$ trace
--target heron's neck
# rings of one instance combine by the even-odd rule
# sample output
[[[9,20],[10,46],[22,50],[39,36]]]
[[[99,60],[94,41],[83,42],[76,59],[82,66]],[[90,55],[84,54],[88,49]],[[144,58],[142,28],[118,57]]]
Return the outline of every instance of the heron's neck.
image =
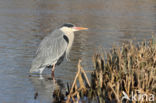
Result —
[[[62,28],[60,29],[64,34],[65,35],[68,37],[69,41],[69,45],[72,45],[72,43],[74,39],[74,32],[65,28]]]
[[[66,52],[66,56],[68,59],[68,56],[72,46],[74,38],[74,32],[73,31],[69,31],[65,29],[62,29],[64,30],[60,30],[68,37],[69,41],[68,46]]]

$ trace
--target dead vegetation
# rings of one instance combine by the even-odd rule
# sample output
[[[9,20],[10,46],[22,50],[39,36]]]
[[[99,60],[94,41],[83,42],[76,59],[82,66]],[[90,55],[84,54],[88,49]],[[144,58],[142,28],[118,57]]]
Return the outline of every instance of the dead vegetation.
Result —
[[[108,53],[104,53],[104,52],[96,54],[93,57],[93,64],[95,69],[91,74],[91,84],[90,84],[85,72],[80,64],[81,60],[79,61],[78,66],[78,70],[73,83],[69,91],[68,92],[67,99],[64,101],[67,103],[73,102],[76,103],[84,97],[84,96],[88,98],[88,99],[95,100],[99,103],[135,103],[136,101],[139,103],[145,102],[149,103],[149,99],[155,99],[149,96],[152,94],[156,95],[156,46],[154,45],[153,45],[152,41],[147,41],[141,43],[137,45],[133,45],[132,43],[125,43],[120,47],[122,48],[112,48],[110,52]],[[123,90],[125,94],[126,93],[131,100],[123,99],[122,101],[123,94]],[[144,97],[140,99],[139,94],[146,94],[148,95]],[[135,100],[133,100],[132,93],[136,95],[136,96]],[[75,82],[78,80],[80,82]],[[84,77],[85,79],[82,78]]]

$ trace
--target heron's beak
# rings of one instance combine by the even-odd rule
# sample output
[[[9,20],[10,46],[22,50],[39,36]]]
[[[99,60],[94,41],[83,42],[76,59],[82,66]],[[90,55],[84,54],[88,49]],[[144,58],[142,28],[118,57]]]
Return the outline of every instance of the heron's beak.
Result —
[[[88,30],[88,28],[82,27],[73,27],[73,29],[75,29],[77,31],[84,30]]]

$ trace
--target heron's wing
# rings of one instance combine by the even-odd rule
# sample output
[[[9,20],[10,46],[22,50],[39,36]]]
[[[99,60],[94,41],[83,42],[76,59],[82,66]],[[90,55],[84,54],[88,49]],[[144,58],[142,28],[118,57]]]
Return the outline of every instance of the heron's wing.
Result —
[[[45,37],[40,44],[38,49],[36,53],[36,58],[40,59],[39,61],[43,62],[41,63],[44,67],[44,65],[49,65],[57,62],[57,61],[65,52],[67,47],[67,43],[63,37],[63,35],[64,35],[62,31],[58,30],[55,30],[53,33]]]

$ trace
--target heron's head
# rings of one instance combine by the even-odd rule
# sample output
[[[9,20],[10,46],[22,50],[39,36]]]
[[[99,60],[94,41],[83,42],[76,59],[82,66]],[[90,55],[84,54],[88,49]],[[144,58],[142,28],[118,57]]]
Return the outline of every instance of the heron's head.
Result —
[[[71,32],[79,31],[84,30],[88,30],[88,28],[82,27],[78,27],[70,23],[65,23],[67,24],[63,24],[60,29],[64,31]]]

